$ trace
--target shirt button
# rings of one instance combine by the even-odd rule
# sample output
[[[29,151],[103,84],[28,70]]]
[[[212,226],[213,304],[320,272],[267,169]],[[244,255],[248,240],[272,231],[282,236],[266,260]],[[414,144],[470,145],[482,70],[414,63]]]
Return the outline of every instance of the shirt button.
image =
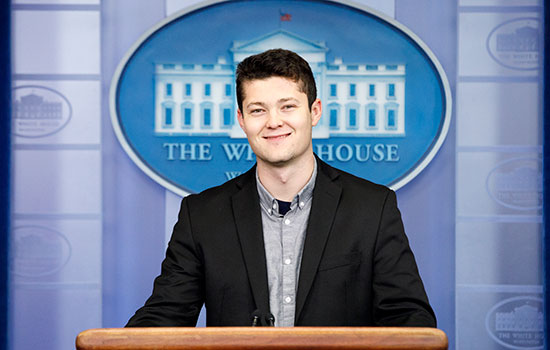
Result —
[[[285,259],[284,264],[287,265],[291,264],[292,260],[290,258],[286,258],[288,259]]]
[[[290,303],[292,300],[293,299],[289,296],[288,296],[284,299],[285,303]]]
[[[277,207],[276,203],[273,203],[272,208],[275,210]]]
[[[272,211],[270,208],[268,211],[269,216],[270,215],[272,215]]]
[[[302,208],[306,205],[305,204],[304,202],[300,202],[299,205],[300,208]]]
[[[288,219],[286,219],[284,223],[287,225],[289,225],[290,224],[290,220]]]

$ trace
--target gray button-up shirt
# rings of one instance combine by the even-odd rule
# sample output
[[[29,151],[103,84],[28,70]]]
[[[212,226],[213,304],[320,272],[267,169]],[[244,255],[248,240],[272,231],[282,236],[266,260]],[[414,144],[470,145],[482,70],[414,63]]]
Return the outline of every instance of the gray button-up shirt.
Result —
[[[303,249],[317,172],[317,165],[315,161],[314,170],[310,179],[304,187],[295,197],[291,203],[290,209],[284,216],[280,214],[277,200],[263,187],[256,172],[257,186],[261,208],[264,243],[265,247],[268,279],[270,312],[275,316],[275,326],[289,327],[294,326],[295,310],[296,304],[295,300]]]

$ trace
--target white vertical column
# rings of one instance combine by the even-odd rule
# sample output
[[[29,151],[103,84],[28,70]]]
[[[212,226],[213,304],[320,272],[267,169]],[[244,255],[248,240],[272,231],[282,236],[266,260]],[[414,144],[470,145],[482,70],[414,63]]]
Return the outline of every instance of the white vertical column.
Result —
[[[11,236],[12,249],[10,317],[11,331],[11,344],[13,349],[73,349],[76,334],[84,329],[101,327],[102,281],[101,277],[102,245],[102,214],[100,111],[101,82],[100,77],[100,0],[79,1],[79,6],[63,0],[39,1],[20,1],[13,3],[13,82],[14,100],[13,129],[13,216]]]
[[[520,43],[535,38],[542,44],[542,24],[537,1],[460,0],[458,10],[458,74],[456,94],[457,151],[456,170],[456,349],[469,349],[542,348],[542,314],[541,229],[542,181],[541,155],[542,149],[540,94],[541,90],[541,77],[538,56],[542,51],[542,45],[529,47]]]

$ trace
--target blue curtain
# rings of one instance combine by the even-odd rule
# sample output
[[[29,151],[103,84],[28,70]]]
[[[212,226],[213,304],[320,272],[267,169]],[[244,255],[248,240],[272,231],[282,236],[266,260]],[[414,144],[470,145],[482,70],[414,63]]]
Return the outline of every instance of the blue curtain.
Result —
[[[550,6],[544,4],[544,54],[543,58],[544,62],[543,85],[543,125],[544,131],[543,162],[543,229],[544,277],[544,299],[545,303],[544,318],[545,322],[544,329],[545,349],[549,349],[548,342],[548,338],[550,322],[550,291],[549,287],[550,279],[550,90],[549,86],[550,80]]]
[[[11,20],[10,1],[5,1],[0,6],[0,101],[0,210],[0,324],[0,350],[7,349],[8,287],[8,247],[10,210],[9,206],[10,192],[10,166],[11,142],[10,138],[11,132],[11,65],[10,34]]]

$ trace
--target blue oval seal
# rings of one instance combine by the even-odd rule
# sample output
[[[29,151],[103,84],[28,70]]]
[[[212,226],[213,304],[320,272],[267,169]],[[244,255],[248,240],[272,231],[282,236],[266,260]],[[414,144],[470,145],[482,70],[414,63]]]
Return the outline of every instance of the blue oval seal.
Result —
[[[486,317],[486,329],[493,340],[507,348],[517,350],[531,350],[542,349],[544,340],[543,323],[542,299],[534,297],[526,296],[524,297],[515,297],[503,300],[491,308]]]
[[[518,210],[537,210],[542,208],[542,202],[543,198],[542,189],[543,185],[542,172],[542,160],[539,158],[514,158],[499,163],[492,169],[487,178],[486,183],[487,190],[491,198],[502,206]]]
[[[500,24],[491,31],[487,39],[486,46],[491,57],[497,62],[505,67],[517,70],[533,70],[538,69],[540,63],[539,56],[541,49],[541,31],[540,20],[536,18],[516,18],[504,22]]]
[[[12,261],[12,271],[15,275],[23,277],[40,277],[53,274],[61,270],[68,262],[71,256],[71,245],[65,236],[61,233],[46,227],[31,225],[14,228],[13,233],[14,237],[11,257]]]
[[[36,85],[24,85],[13,88],[13,133],[19,137],[36,138],[51,135],[56,133],[65,127],[70,121],[72,114],[72,108],[70,103],[66,97],[56,90],[47,87]]]
[[[309,62],[316,79],[319,96],[324,104],[322,120],[313,130],[314,153],[330,164],[361,177],[398,189],[408,183],[424,169],[434,157],[444,141],[449,128],[451,116],[451,92],[443,69],[431,51],[415,34],[393,19],[361,5],[326,1],[243,1],[216,1],[190,7],[162,21],[148,31],[133,45],[116,70],[111,87],[110,102],[112,124],[121,145],[135,163],[153,179],[173,192],[183,195],[220,184],[249,169],[255,163],[255,157],[236,121],[236,104],[234,81],[236,65],[248,56],[272,48],[285,48],[296,52]]]

